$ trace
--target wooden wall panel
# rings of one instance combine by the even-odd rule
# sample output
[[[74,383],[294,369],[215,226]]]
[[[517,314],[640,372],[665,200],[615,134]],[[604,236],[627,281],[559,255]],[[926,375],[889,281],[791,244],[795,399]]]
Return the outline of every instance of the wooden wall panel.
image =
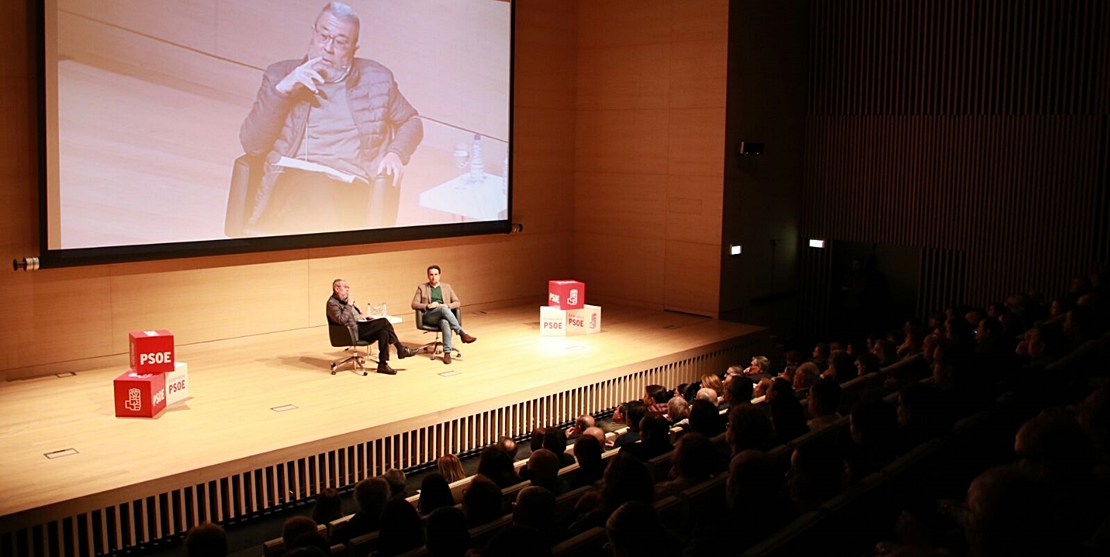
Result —
[[[924,0],[890,3],[837,0],[812,3],[810,35],[811,67],[801,236],[922,248],[918,310],[926,314],[952,303],[988,304],[1010,293],[1040,290],[1050,298],[1063,293],[1071,276],[1084,274],[1106,263],[1106,134],[1109,9],[1100,1],[1055,2],[1043,0],[1017,4],[1001,0]],[[810,299],[820,299],[822,285],[802,283]],[[822,264],[807,257],[804,266]]]
[[[728,30],[726,0],[657,0],[583,3],[579,4],[575,205],[576,271],[588,283],[593,302],[619,300],[714,316],[719,312],[721,200],[723,187],[725,95]],[[712,277],[697,275],[697,287],[690,287],[691,273],[709,272]]]
[[[324,324],[323,307],[333,278],[339,274],[350,279],[359,302],[388,300],[392,312],[405,316],[415,285],[424,279],[424,268],[433,262],[444,266],[445,279],[458,287],[465,303],[476,308],[534,299],[542,303],[548,277],[573,276],[574,99],[577,9],[573,3],[538,0],[518,1],[518,65],[533,69],[517,74],[515,102],[528,108],[518,112],[518,138],[514,174],[514,214],[525,223],[526,233],[374,245],[47,270],[10,275],[0,283],[0,308],[14,320],[0,331],[0,378],[11,379],[109,365],[125,365],[127,330],[165,326],[174,331],[180,345]],[[0,131],[0,200],[11,215],[0,224],[0,241],[5,258],[35,256],[38,248],[37,183],[37,144],[33,36],[35,25],[26,14],[33,1],[15,2],[0,25],[0,44],[7,46],[0,61],[0,104],[13,109]]]

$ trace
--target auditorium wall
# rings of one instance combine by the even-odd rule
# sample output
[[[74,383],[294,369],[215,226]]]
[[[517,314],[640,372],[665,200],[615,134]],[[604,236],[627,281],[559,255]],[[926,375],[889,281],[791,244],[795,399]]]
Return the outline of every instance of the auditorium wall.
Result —
[[[515,109],[514,219],[527,225],[522,234],[300,250],[7,273],[0,283],[0,306],[6,323],[0,330],[0,378],[13,379],[125,363],[127,331],[157,327],[173,330],[178,344],[186,345],[324,325],[323,305],[334,277],[346,277],[358,301],[387,301],[392,308],[406,308],[415,284],[423,280],[424,268],[434,262],[444,267],[444,279],[456,286],[471,309],[529,302],[542,303],[548,277],[574,276],[573,242],[575,158],[577,7],[573,2],[538,0],[517,2]],[[7,260],[35,255],[38,250],[38,138],[33,1],[12,2],[0,24],[0,106],[5,106],[7,125],[0,127],[0,205],[8,212],[0,222],[0,251]]]

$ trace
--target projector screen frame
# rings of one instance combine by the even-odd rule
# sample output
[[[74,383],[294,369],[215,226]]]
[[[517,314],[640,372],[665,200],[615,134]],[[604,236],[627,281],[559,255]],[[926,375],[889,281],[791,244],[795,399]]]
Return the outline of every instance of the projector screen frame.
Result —
[[[509,76],[508,91],[507,182],[505,220],[448,223],[303,234],[266,236],[84,248],[51,249],[49,245],[49,203],[50,135],[49,119],[47,65],[50,59],[47,52],[47,2],[30,2],[29,12],[34,22],[35,45],[32,58],[34,63],[37,119],[38,207],[39,260],[41,269],[134,262],[180,259],[253,253],[441,239],[446,240],[471,236],[508,234],[513,232],[513,189],[516,51],[516,4],[509,1]]]

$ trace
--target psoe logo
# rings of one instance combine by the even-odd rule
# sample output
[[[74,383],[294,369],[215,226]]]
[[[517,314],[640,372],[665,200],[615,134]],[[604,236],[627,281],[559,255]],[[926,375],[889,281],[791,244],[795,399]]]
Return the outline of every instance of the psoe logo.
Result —
[[[159,336],[159,335],[158,331],[154,330],[148,330],[144,331],[144,334],[149,337]]]
[[[560,297],[558,293],[550,292],[549,295],[549,300],[551,304],[558,305],[560,302]]]
[[[164,389],[158,391],[153,395],[152,400],[152,404],[155,406],[159,405],[165,398],[165,393]]]
[[[568,302],[567,300],[568,305],[572,306],[577,305],[578,301],[578,297],[579,293],[577,289],[571,289],[568,296]]]
[[[579,328],[584,327],[584,322],[583,318],[579,317],[568,317],[568,325],[573,327],[577,327]]]
[[[124,403],[125,408],[133,412],[139,412],[142,408],[142,401],[141,390],[137,388],[131,388],[128,392],[128,399]]]

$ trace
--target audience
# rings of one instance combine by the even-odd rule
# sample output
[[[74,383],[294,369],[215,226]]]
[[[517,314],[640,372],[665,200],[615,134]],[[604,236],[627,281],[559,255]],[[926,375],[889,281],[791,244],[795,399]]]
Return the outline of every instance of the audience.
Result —
[[[226,555],[228,550],[227,534],[220,525],[209,522],[204,522],[188,530],[184,541],[187,557],[222,557]]]
[[[632,401],[627,404],[623,416],[628,427],[628,431],[617,438],[614,443],[614,448],[619,448],[625,445],[634,443],[640,440],[640,424],[644,416],[647,415],[647,409],[641,401]]]
[[[706,437],[697,433],[689,433],[681,438],[675,446],[670,476],[671,480],[656,484],[656,497],[660,499],[679,494],[686,489],[691,487],[710,478],[721,470],[721,461],[718,457],[718,452],[711,441]]]
[[[330,537],[336,543],[348,543],[352,538],[378,530],[380,526],[380,518],[386,502],[390,499],[391,493],[388,482],[382,478],[370,478],[357,483],[354,490],[354,496],[358,509],[350,519],[338,525]]]
[[[342,517],[342,500],[338,491],[335,488],[327,487],[317,495],[311,517],[317,524],[327,524]]]
[[[305,535],[310,534],[315,534],[317,531],[317,523],[309,517],[301,516],[293,516],[284,521],[282,528],[282,539],[287,550],[301,546]]]
[[[455,454],[446,454],[437,459],[437,468],[439,472],[449,484],[464,478],[466,476],[461,462]]]
[[[810,417],[807,424],[812,431],[830,426],[840,418],[837,412],[842,398],[842,388],[835,378],[827,377],[819,380],[810,388],[808,399],[808,412]]]
[[[501,448],[496,446],[489,446],[481,452],[477,473],[492,481],[501,489],[520,483],[522,480],[514,469],[513,462]]]
[[[382,512],[380,532],[376,557],[390,557],[395,556],[424,545],[424,540],[421,519],[415,508],[403,498],[393,498],[386,503]]]
[[[681,547],[666,525],[662,523],[656,510],[650,503],[634,500],[623,504],[615,510],[605,523],[606,534],[615,557],[659,556],[668,557],[682,555]]]
[[[462,510],[454,507],[441,507],[432,512],[428,518],[426,528],[426,547],[429,557],[465,557],[470,545],[470,537],[465,514]]]
[[[404,498],[408,496],[406,485],[406,475],[401,469],[389,469],[382,476],[389,484],[392,498]]]
[[[418,509],[421,515],[427,515],[441,507],[454,505],[455,501],[448,483],[444,477],[436,472],[428,474],[422,479],[420,493],[418,501]]]
[[[603,448],[602,442],[595,437],[587,434],[582,436],[574,445],[574,455],[579,466],[578,470],[573,474],[570,487],[575,488],[594,485],[603,477],[605,464],[602,460]]]
[[[627,444],[621,448],[621,452],[633,455],[645,462],[656,456],[671,452],[674,448],[670,442],[669,437],[670,422],[661,414],[652,414],[645,416],[641,421],[641,438],[639,443]]]
[[[502,514],[502,494],[501,489],[494,481],[480,473],[473,477],[463,496],[463,509],[466,515],[467,524],[470,528],[498,519]]]

